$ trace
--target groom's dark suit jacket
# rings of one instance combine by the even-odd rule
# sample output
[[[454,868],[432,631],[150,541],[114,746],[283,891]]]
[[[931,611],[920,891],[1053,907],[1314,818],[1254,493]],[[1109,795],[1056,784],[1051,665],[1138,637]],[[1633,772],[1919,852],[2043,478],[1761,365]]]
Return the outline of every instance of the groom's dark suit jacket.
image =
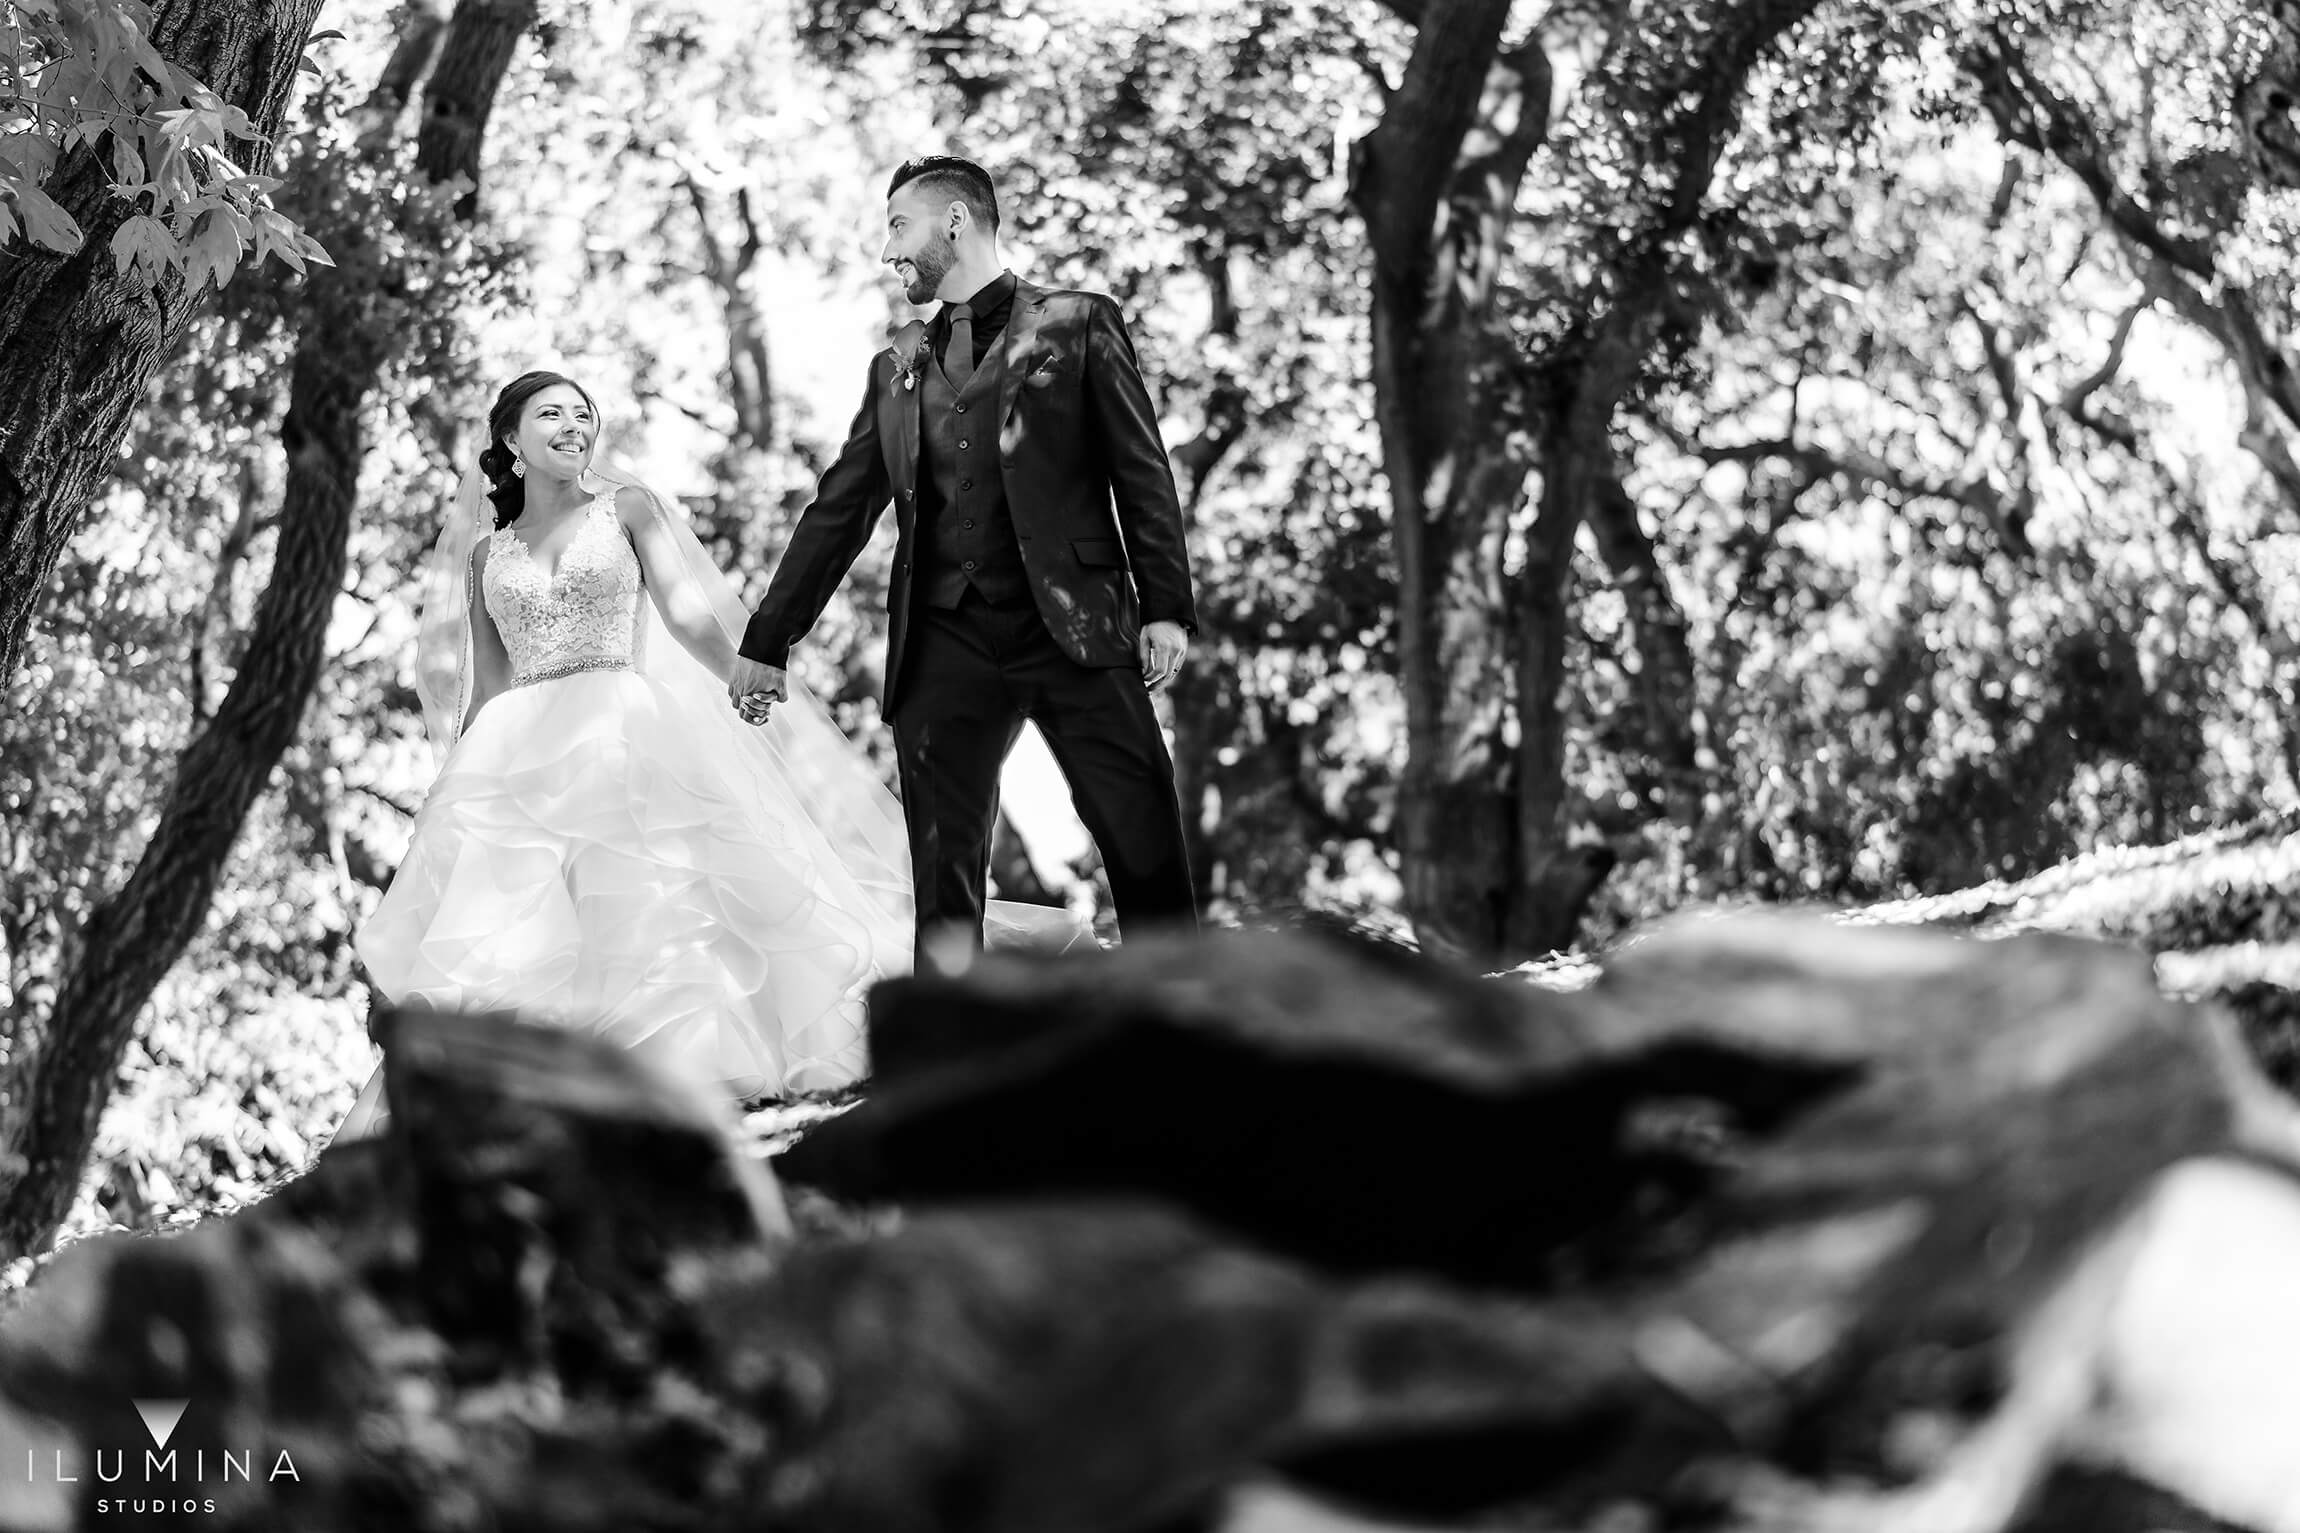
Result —
[[[1005,331],[978,368],[999,370],[968,389],[968,399],[988,399],[1005,501],[1031,595],[1053,638],[1072,659],[1090,667],[1133,667],[1141,624],[1164,619],[1196,627],[1182,515],[1152,404],[1120,312],[1108,296],[1018,284]],[[811,629],[890,501],[896,506],[899,537],[892,580],[885,708],[891,715],[899,698],[920,548],[922,402],[929,390],[910,380],[937,363],[915,323],[872,360],[868,389],[844,444],[796,527],[762,603],[748,624],[740,653],[763,663],[785,667],[791,647]]]

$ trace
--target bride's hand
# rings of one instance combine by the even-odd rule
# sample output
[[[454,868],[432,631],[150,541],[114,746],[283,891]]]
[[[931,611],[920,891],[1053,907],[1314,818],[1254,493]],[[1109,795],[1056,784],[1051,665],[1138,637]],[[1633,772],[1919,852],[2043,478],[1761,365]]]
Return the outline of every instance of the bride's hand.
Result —
[[[728,693],[733,706],[746,723],[761,724],[766,723],[772,702],[784,700],[788,695],[785,670],[737,655],[729,672]]]

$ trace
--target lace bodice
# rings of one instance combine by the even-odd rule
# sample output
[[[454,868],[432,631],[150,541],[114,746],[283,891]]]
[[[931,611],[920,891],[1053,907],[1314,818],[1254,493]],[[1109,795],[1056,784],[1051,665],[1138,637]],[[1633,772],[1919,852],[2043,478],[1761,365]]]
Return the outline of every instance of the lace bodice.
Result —
[[[642,584],[639,562],[615,515],[612,488],[592,499],[553,573],[548,574],[513,527],[495,530],[484,573],[484,598],[509,654],[515,686],[581,670],[633,664]]]

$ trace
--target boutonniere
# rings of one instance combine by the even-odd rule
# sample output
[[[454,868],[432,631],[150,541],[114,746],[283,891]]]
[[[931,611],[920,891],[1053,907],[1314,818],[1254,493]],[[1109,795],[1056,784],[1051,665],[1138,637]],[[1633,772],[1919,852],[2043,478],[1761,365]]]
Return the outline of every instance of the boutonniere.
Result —
[[[920,358],[923,351],[926,331],[924,321],[912,320],[894,338],[893,348],[896,373],[902,389],[908,391],[916,388],[920,374]]]

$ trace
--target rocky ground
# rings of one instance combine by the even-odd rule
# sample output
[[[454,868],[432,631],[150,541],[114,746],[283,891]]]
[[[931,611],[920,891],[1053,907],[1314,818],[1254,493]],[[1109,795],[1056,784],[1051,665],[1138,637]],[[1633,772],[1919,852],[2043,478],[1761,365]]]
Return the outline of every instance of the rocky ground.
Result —
[[[876,1078],[866,1098],[738,1114],[585,1039],[499,1020],[403,1013],[383,1023],[398,1116],[383,1139],[335,1148],[261,1204],[177,1234],[85,1240],[47,1265],[0,1331],[0,1531],[136,1525],[247,1529],[767,1529],[848,1533],[1339,1533],[1352,1529],[2300,1530],[2300,1473],[2287,1444],[2300,1404],[2300,1115],[2270,1080],[2294,1055],[2283,999],[2295,826],[2278,823],[2151,852],[2104,855],[2025,883],[1850,914],[1748,912],[1680,918],[1594,961],[1480,978],[1383,941],[1319,931],[1247,933],[886,985],[873,999]],[[163,1448],[137,1401],[189,1401]]]

